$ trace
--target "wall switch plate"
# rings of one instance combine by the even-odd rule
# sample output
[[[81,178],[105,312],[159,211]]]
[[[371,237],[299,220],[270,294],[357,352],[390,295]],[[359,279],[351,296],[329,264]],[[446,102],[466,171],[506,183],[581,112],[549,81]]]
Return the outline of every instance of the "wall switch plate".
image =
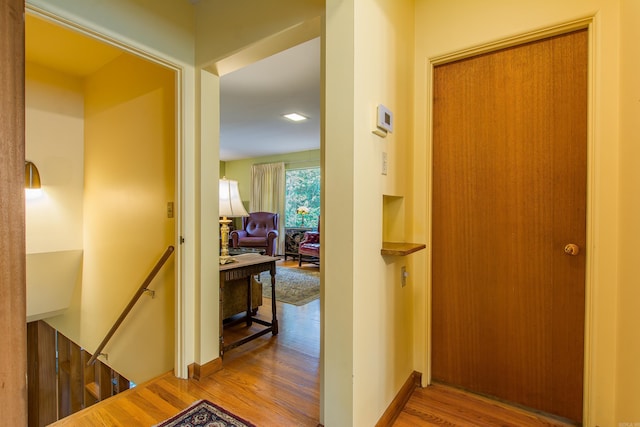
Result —
[[[387,154],[386,152],[382,152],[382,175],[387,175],[388,167]]]

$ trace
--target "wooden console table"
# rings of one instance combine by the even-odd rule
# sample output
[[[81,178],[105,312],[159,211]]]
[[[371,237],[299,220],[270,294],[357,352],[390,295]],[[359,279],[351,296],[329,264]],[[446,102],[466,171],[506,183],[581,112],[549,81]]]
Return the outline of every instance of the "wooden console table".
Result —
[[[219,266],[220,282],[220,358],[226,352],[234,348],[270,332],[274,335],[278,335],[278,324],[276,312],[275,278],[276,274],[276,262],[280,258],[261,255],[252,253],[248,253],[232,257],[237,261]],[[254,322],[267,327],[239,340],[226,344],[223,338],[223,304],[224,286],[233,284],[233,282],[240,283],[238,279],[245,279],[247,287],[247,314],[239,321],[246,321],[247,326],[251,326]],[[254,317],[252,313],[252,289],[251,282],[252,276],[260,274],[265,271],[269,271],[271,276],[272,294],[271,298],[272,304],[272,320],[269,322]]]

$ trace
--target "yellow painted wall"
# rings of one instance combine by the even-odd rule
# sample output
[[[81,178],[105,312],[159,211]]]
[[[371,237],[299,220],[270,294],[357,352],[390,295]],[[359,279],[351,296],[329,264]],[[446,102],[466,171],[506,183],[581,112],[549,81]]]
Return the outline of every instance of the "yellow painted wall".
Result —
[[[309,150],[306,151],[287,153],[281,155],[265,156],[224,162],[224,175],[229,179],[238,181],[239,189],[244,205],[248,212],[250,211],[251,187],[251,169],[253,164],[260,164],[280,162],[285,162],[285,169],[295,169],[316,167],[320,167],[320,150]],[[279,231],[279,251],[283,251],[284,239],[284,211],[280,212]],[[233,218],[233,226],[239,229],[242,225],[241,218]]]
[[[81,80],[32,63],[27,63],[25,68],[26,126],[26,158],[34,162],[39,170],[42,182],[42,190],[27,191],[26,218],[27,320],[31,321],[51,316],[69,306],[72,294],[81,276],[83,237],[83,202],[84,100]]]
[[[179,63],[193,64],[195,55],[194,30],[195,20],[192,3],[188,1],[160,0],[99,0],[88,2],[79,2],[75,0],[26,0],[28,5],[65,18],[75,23],[136,47],[144,47],[144,51],[155,54]]]
[[[621,128],[620,137],[620,262],[619,291],[617,325],[618,323],[616,405],[616,423],[640,423],[640,351],[640,338],[638,332],[640,321],[640,311],[637,306],[640,299],[640,263],[638,263],[638,241],[640,241],[640,169],[637,164],[640,157],[640,125],[638,121],[640,114],[640,51],[637,44],[640,39],[640,2],[633,0],[622,0],[621,5],[621,38],[620,117]]]
[[[323,205],[321,257],[321,320],[322,353],[321,368],[322,406],[320,423],[327,426],[353,426],[354,410],[354,330],[353,326],[354,306],[354,219],[354,124],[354,37],[353,33],[354,11],[353,1],[326,0],[324,55],[325,59],[324,82],[325,93],[324,104],[324,136],[321,140],[323,151],[322,201]]]
[[[400,283],[400,267],[409,263],[409,257],[384,257],[380,254],[383,232],[383,195],[408,196],[406,183],[411,174],[409,151],[413,129],[413,1],[327,1],[326,26],[326,106],[324,230],[323,248],[325,323],[325,406],[324,425],[375,425],[414,368],[413,360],[411,308],[412,284],[402,287]],[[394,132],[383,139],[373,134],[377,106],[380,102],[393,111],[395,120]],[[382,152],[387,152],[389,162],[388,175],[382,175]]]
[[[290,1],[267,5],[258,1],[229,3],[221,6],[207,1],[197,2],[166,0],[99,0],[80,4],[75,0],[27,0],[27,7],[37,13],[57,17],[167,62],[179,70],[177,112],[181,125],[177,132],[180,160],[181,222],[179,232],[185,240],[177,249],[177,257],[181,262],[179,274],[182,284],[177,293],[182,328],[176,340],[176,374],[184,378],[187,374],[187,366],[193,362],[206,363],[217,357],[218,348],[216,316],[211,310],[200,310],[199,306],[217,298],[217,267],[212,261],[218,252],[217,225],[209,220],[217,217],[218,133],[211,120],[201,121],[198,116],[217,117],[218,80],[196,70],[195,51],[199,49],[199,63],[208,63],[219,56],[226,57],[235,53],[241,47],[254,44],[262,38],[318,16],[322,11],[321,0]],[[235,37],[227,38],[226,24],[241,28],[244,35],[239,44]],[[196,40],[196,20],[199,29]]]
[[[26,209],[26,236],[27,254],[82,249],[83,204],[84,100],[81,80],[31,63],[26,63],[26,132],[26,159],[33,161],[40,172],[42,184],[41,194],[35,198],[27,200]],[[56,227],[51,227],[51,222],[55,222]]]
[[[225,170],[224,174],[229,179],[238,180],[240,193],[244,201],[249,201],[250,197],[251,181],[251,167],[255,164],[259,164],[281,162],[285,162],[285,169],[295,169],[316,167],[320,167],[320,150],[309,150],[278,155],[258,157],[231,161],[223,162]]]
[[[200,187],[198,203],[201,207],[197,215],[200,233],[193,237],[197,240],[196,248],[200,248],[199,279],[200,286],[196,287],[194,296],[195,306],[195,357],[194,362],[203,365],[217,358],[219,354],[219,304],[211,303],[219,300],[219,274],[217,261],[219,252],[218,194],[219,190],[219,162],[220,104],[219,77],[205,70],[200,70],[199,92],[200,114],[197,125],[202,143],[198,147],[194,157],[199,160],[196,164],[196,175],[201,179],[194,184]],[[185,309],[190,313],[191,305]]]
[[[197,39],[196,52],[196,64],[203,66],[227,57],[262,40],[303,22],[320,16],[324,10],[324,0],[280,0],[276,3],[259,0],[245,0],[241,2],[219,2],[203,1],[196,4],[197,13],[196,18]]]
[[[632,301],[638,297],[637,263],[623,252],[635,246],[639,233],[633,212],[637,212],[637,167],[631,166],[637,156],[638,113],[636,77],[638,73],[637,31],[638,7],[633,1],[589,0],[531,0],[516,2],[505,0],[492,0],[481,2],[462,0],[444,2],[435,0],[416,0],[416,121],[414,145],[414,183],[429,183],[429,173],[430,59],[488,43],[587,17],[592,17],[592,87],[593,107],[590,118],[592,125],[590,158],[589,243],[586,251],[589,257],[588,270],[588,302],[586,311],[592,321],[588,326],[586,372],[587,387],[585,425],[614,426],[621,422],[636,422],[640,420],[637,386],[640,380],[636,362],[639,354],[637,334],[633,332],[638,316]],[[416,185],[414,191],[416,204],[413,208],[416,219],[413,233],[415,238],[429,240],[429,194]],[[423,299],[417,302],[416,310],[427,314],[416,318],[417,339],[428,334],[428,269],[424,269]],[[418,365],[428,366],[427,351],[423,360],[417,352]],[[620,133],[620,118],[625,125]]]
[[[101,0],[81,4],[74,0],[27,0],[27,9],[31,12],[62,20],[91,33],[97,34],[122,45],[165,62],[179,71],[176,81],[176,118],[181,124],[176,133],[177,140],[175,150],[181,154],[180,163],[182,169],[180,187],[182,204],[175,213],[180,216],[180,233],[185,238],[184,243],[176,248],[176,259],[182,261],[178,272],[182,285],[176,292],[182,314],[181,319],[182,329],[176,342],[176,375],[186,378],[188,365],[200,358],[199,349],[214,347],[214,351],[206,356],[217,353],[217,329],[210,334],[196,335],[199,319],[186,313],[194,313],[196,294],[199,290],[201,277],[212,277],[216,267],[208,261],[217,253],[216,243],[206,244],[214,239],[201,240],[201,218],[216,217],[210,205],[201,205],[202,195],[215,197],[217,186],[213,180],[200,178],[201,146],[200,132],[196,130],[196,115],[200,109],[196,92],[199,88],[199,78],[193,65],[195,50],[194,8],[190,2],[167,0]],[[205,144],[217,144],[214,140]],[[204,322],[210,324],[208,317]]]
[[[51,324],[90,352],[96,348],[167,247],[175,244],[175,221],[167,217],[167,202],[175,201],[175,136],[174,113],[175,103],[174,72],[129,55],[123,55],[85,80],[85,139],[84,256],[82,283],[74,295],[71,308],[63,315],[49,320]],[[141,382],[172,369],[174,360],[175,257],[171,257],[148,288],[157,291],[154,299],[144,294],[104,351],[109,354],[108,363],[119,372],[136,382]]]
[[[215,313],[206,306],[207,301],[217,301],[218,289],[217,266],[210,262],[218,256],[218,223],[209,220],[218,217],[217,206],[218,189],[216,179],[219,175],[219,77],[207,70],[215,69],[215,61],[232,56],[241,49],[251,47],[276,33],[282,35],[288,47],[317,36],[308,33],[281,34],[290,27],[318,17],[321,13],[322,0],[280,1],[267,4],[258,0],[240,1],[221,4],[203,1],[195,4],[196,34],[196,64],[202,67],[195,89],[197,110],[200,115],[196,122],[196,144],[193,148],[194,170],[185,169],[186,174],[195,173],[193,186],[195,190],[194,203],[198,208],[194,219],[197,232],[193,237],[196,242],[193,258],[185,254],[185,262],[196,261],[196,275],[194,279],[198,285],[194,291],[196,310],[196,325],[192,328],[196,332],[194,360],[198,363],[206,363],[217,357],[218,342],[210,339],[217,336],[218,326],[211,323]],[[186,202],[187,210],[190,202],[187,198]]]
[[[324,202],[325,240],[323,244],[323,309],[324,315],[323,386],[325,425],[369,425],[377,419],[412,368],[428,374],[428,284],[427,251],[406,259],[412,279],[404,291],[398,287],[398,260],[385,260],[378,255],[382,229],[382,195],[406,196],[407,239],[429,243],[429,58],[584,17],[593,16],[594,65],[592,163],[593,187],[589,277],[592,282],[589,310],[593,319],[589,372],[593,394],[588,395],[589,425],[613,426],[620,422],[637,422],[638,344],[635,332],[638,319],[634,304],[639,295],[635,249],[638,240],[637,169],[637,86],[638,64],[635,52],[638,16],[636,0],[489,0],[481,3],[473,0],[415,0],[415,21],[408,10],[413,1],[371,0],[326,0],[326,108]],[[217,216],[215,203],[217,167],[202,168],[215,159],[216,137],[197,128],[201,87],[192,64],[205,63],[235,53],[238,49],[322,12],[321,1],[295,2],[290,15],[283,10],[246,7],[246,3],[227,3],[221,11],[208,2],[199,2],[195,18],[190,2],[109,0],[79,4],[74,0],[29,0],[33,4],[179,64],[182,69],[180,102],[183,108],[184,174],[184,308],[195,307],[201,279],[207,282],[207,295],[215,292],[215,269],[209,261],[218,247],[201,236],[202,222]],[[205,362],[216,352],[215,334],[209,341],[201,331],[201,316],[196,309],[196,318],[184,317],[185,365],[194,360]],[[380,101],[396,112],[397,133],[383,142],[370,134],[375,106]],[[391,174],[384,178],[378,174],[382,149],[390,155]],[[413,115],[403,92],[412,78],[415,99]],[[409,291],[414,321],[406,323],[398,308],[405,308]],[[415,68],[405,52],[412,45],[411,22],[415,22]],[[403,111],[416,120],[405,124]],[[233,38],[236,28],[242,32],[241,39]],[[192,30],[197,20],[197,41]],[[83,333],[96,329],[92,323]],[[407,352],[413,359],[407,367]]]

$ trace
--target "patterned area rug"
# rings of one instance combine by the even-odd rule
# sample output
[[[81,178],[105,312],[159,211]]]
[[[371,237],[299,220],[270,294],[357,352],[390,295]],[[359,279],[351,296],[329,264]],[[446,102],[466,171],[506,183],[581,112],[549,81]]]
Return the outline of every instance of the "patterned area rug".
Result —
[[[276,273],[276,299],[278,301],[295,305],[304,305],[320,297],[320,277],[318,269],[314,270],[284,267],[278,266]],[[269,272],[264,272],[260,275],[260,279],[263,289],[263,297],[271,298],[271,281]]]
[[[234,415],[222,408],[206,400],[201,400],[193,404],[189,407],[170,419],[163,422],[154,427],[256,427],[255,425],[244,420]]]

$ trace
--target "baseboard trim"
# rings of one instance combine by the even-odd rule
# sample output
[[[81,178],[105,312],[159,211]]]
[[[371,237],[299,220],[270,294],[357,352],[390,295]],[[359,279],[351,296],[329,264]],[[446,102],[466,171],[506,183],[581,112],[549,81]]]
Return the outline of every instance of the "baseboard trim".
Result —
[[[410,398],[414,390],[421,385],[421,380],[422,374],[416,371],[413,371],[403,385],[394,399],[376,424],[376,427],[387,427],[392,426],[395,421],[402,411]]]
[[[193,379],[198,381],[209,376],[218,371],[222,369],[222,358],[217,358],[203,365],[200,365],[196,363],[190,364],[188,367],[188,372],[189,378]]]

